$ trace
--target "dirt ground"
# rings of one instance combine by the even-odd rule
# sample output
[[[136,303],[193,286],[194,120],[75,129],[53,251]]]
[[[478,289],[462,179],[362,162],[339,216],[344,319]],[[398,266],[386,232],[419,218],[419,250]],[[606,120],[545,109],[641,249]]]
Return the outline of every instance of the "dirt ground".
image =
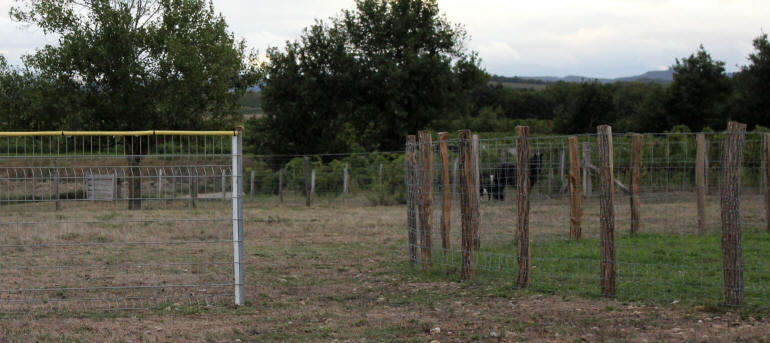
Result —
[[[154,310],[86,313],[7,315],[0,320],[0,342],[433,342],[516,342],[520,341],[571,342],[627,341],[633,342],[682,341],[693,342],[770,341],[770,314],[677,304],[656,305],[600,299],[541,295],[514,289],[509,285],[492,282],[458,282],[453,278],[432,278],[408,267],[405,246],[405,209],[401,207],[373,207],[326,205],[307,208],[299,206],[247,203],[246,219],[247,305],[241,308],[223,307],[201,308],[178,304]]]

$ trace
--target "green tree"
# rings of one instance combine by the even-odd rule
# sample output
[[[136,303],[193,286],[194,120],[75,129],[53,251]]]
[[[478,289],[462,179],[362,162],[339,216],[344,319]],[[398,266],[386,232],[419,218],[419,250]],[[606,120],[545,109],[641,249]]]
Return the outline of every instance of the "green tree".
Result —
[[[311,153],[402,148],[405,136],[430,125],[434,119],[468,111],[471,89],[486,84],[488,75],[479,68],[477,56],[464,48],[466,34],[462,27],[449,23],[440,12],[436,0],[357,0],[355,9],[345,11],[328,21],[319,21],[305,30],[299,41],[288,42],[283,49],[269,48],[267,61],[263,66],[266,77],[262,85],[262,101],[265,117],[251,122],[249,127],[259,131],[257,140],[252,142],[260,151],[275,153]]]
[[[616,119],[612,129],[618,132],[661,132],[670,128],[667,124],[667,115],[664,105],[666,97],[667,87],[659,83],[629,82],[627,83],[618,83],[614,85],[613,100],[616,113]]]
[[[615,111],[612,98],[611,86],[602,84],[596,81],[575,84],[577,83],[560,83],[554,87],[566,87],[568,92],[567,99],[554,109],[554,118],[556,131],[562,133],[590,133],[595,132],[597,126],[601,124],[613,124],[615,117]]]
[[[770,126],[770,83],[770,44],[767,34],[763,34],[753,40],[755,51],[747,57],[752,64],[742,67],[740,72],[735,75],[736,93],[731,102],[731,107],[737,114],[738,119],[751,125]]]
[[[47,34],[58,35],[58,45],[46,45],[23,59],[35,79],[51,90],[58,90],[69,105],[59,109],[58,116],[67,120],[54,121],[52,129],[135,130],[152,128],[175,129],[210,129],[233,125],[238,118],[238,101],[249,85],[255,84],[258,77],[257,69],[249,64],[244,42],[235,39],[221,16],[216,14],[209,0],[23,0],[9,11],[12,18],[19,22],[38,26]],[[149,146],[138,140],[126,140],[130,166],[137,166]],[[129,208],[141,208],[141,186],[137,178],[131,180]],[[61,101],[61,97],[42,101]]]
[[[674,67],[674,79],[669,89],[669,94],[666,104],[669,121],[666,126],[671,127],[678,124],[682,124],[697,131],[706,126],[714,128],[726,126],[726,104],[731,92],[732,87],[724,68],[724,61],[714,61],[702,45],[697,52],[681,60],[677,59]]]

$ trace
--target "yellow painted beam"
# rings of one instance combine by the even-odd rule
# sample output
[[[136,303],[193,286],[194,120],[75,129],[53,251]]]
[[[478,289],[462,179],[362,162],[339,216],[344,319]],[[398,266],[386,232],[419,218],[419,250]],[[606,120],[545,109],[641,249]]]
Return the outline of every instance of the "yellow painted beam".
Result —
[[[226,131],[185,131],[163,130],[147,130],[143,131],[43,131],[21,132],[0,132],[0,137],[27,137],[50,136],[143,136],[162,135],[185,136],[236,136],[240,134],[240,130]]]

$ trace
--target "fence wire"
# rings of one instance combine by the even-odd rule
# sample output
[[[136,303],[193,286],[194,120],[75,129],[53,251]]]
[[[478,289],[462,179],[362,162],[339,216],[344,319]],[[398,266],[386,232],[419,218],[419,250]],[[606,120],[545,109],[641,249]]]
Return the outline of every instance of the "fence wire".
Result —
[[[265,203],[281,203],[289,205],[306,205],[308,190],[311,205],[341,204],[346,205],[393,205],[406,203],[404,185],[403,152],[372,152],[368,153],[282,156],[270,155],[246,156],[244,161],[245,173],[245,191],[248,199]],[[307,156],[307,165],[304,163]]]
[[[231,137],[160,135],[136,136],[55,136],[0,137],[0,285],[0,312],[75,310],[84,311],[124,309],[146,309],[167,304],[208,305],[233,301],[233,197],[233,159]]]
[[[615,241],[617,260],[617,295],[618,299],[666,302],[723,303],[723,262],[721,248],[720,194],[721,188],[724,133],[705,133],[705,221],[702,229],[698,223],[696,168],[696,134],[643,134],[639,175],[639,226],[636,233],[631,234],[631,135],[614,134],[615,218]],[[570,198],[569,189],[570,157],[568,136],[531,137],[529,160],[532,186],[530,194],[529,233],[531,256],[530,289],[555,294],[600,295],[600,216],[597,135],[579,135],[578,142],[579,173],[582,179],[578,187],[582,194],[581,238],[570,239]],[[478,185],[480,220],[479,244],[473,252],[473,263],[480,277],[503,278],[515,282],[517,275],[517,186],[516,137],[479,140]],[[748,133],[744,144],[739,194],[745,286],[745,304],[767,305],[769,299],[770,257],[765,251],[770,238],[766,216],[767,180],[763,177],[767,163],[763,157],[763,135]],[[407,153],[428,143],[433,155],[433,195],[431,224],[426,224],[417,211],[407,210],[409,235],[416,237],[408,248],[416,263],[422,259],[420,232],[431,225],[431,268],[458,272],[462,267],[461,191],[458,169],[458,140],[449,140],[448,146],[449,183],[442,182],[443,164],[439,142],[407,144]],[[408,178],[409,173],[419,174],[422,167],[418,160],[414,165],[407,164],[407,208],[411,209],[419,204],[420,177]],[[450,194],[448,237],[447,244],[442,242],[445,190]]]

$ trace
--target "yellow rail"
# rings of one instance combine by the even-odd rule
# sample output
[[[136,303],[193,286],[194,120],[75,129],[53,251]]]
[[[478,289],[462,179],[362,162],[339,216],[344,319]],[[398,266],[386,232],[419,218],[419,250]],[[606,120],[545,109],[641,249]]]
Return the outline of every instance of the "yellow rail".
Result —
[[[0,137],[21,137],[44,136],[147,136],[160,135],[183,136],[236,136],[240,134],[240,130],[224,131],[186,131],[164,130],[147,130],[143,131],[54,131],[20,132],[0,132]]]

